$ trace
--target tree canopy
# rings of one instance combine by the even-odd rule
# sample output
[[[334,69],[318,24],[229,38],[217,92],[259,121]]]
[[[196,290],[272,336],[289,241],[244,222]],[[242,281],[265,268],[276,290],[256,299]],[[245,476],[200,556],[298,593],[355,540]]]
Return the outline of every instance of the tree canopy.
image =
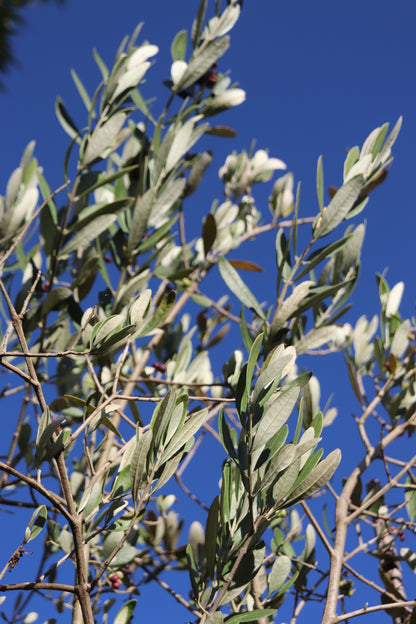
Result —
[[[69,137],[61,187],[51,189],[30,141],[0,200],[0,290],[2,298],[1,366],[7,377],[0,392],[3,401],[13,400],[13,435],[3,443],[0,465],[0,504],[27,518],[24,534],[3,564],[0,613],[6,622],[26,622],[70,612],[73,624],[101,622],[128,623],[140,609],[140,596],[156,583],[169,594],[184,620],[205,624],[304,621],[317,601],[325,624],[332,624],[376,612],[396,623],[415,624],[416,610],[411,588],[416,562],[414,549],[400,542],[416,532],[415,457],[411,443],[415,425],[415,321],[400,317],[403,282],[391,286],[378,274],[380,314],[368,319],[361,310],[355,324],[344,322],[360,269],[365,229],[362,218],[374,188],[384,182],[402,119],[376,128],[339,163],[343,184],[326,192],[322,157],[316,167],[316,210],[305,214],[294,176],[281,159],[263,147],[231,152],[224,162],[215,162],[215,145],[236,135],[220,116],[243,103],[247,95],[218,64],[230,45],[230,34],[240,15],[241,3],[233,0],[210,7],[202,0],[189,31],[181,29],[170,44],[171,70],[165,82],[166,100],[153,102],[149,81],[159,46],[142,38],[141,25],[121,44],[111,67],[94,51],[101,82],[93,89],[84,85],[75,71],[71,73],[86,114],[77,120],[59,96],[55,114]],[[345,377],[360,406],[360,414],[350,421],[348,441],[339,435],[339,449],[326,451],[326,431],[339,425],[335,407],[321,405],[321,388],[327,383],[307,370],[305,355],[325,356],[341,351],[345,359]],[[208,192],[203,176],[216,165],[222,189],[196,224],[190,209]],[[244,256],[249,240],[274,240],[257,264]],[[272,286],[266,302],[249,276],[267,270]],[[29,579],[24,563],[32,549],[38,564]],[[208,481],[217,494],[206,503],[204,493]],[[330,481],[337,470],[345,477],[335,485]],[[185,482],[190,470],[196,476],[192,488]],[[208,439],[216,451],[203,451]]]

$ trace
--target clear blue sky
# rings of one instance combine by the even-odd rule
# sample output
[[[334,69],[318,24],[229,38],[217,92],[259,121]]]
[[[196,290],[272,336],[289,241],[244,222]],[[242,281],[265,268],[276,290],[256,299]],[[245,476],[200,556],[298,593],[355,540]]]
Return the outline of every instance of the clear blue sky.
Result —
[[[362,142],[373,128],[387,121],[393,124],[401,114],[404,119],[401,134],[393,150],[394,162],[386,182],[372,194],[363,217],[368,221],[362,260],[362,274],[353,298],[355,305],[348,318],[353,322],[362,313],[372,316],[378,309],[375,273],[385,271],[390,286],[402,279],[406,285],[402,309],[406,316],[414,314],[415,296],[414,278],[415,202],[414,198],[416,127],[415,39],[416,6],[412,0],[351,0],[347,2],[296,0],[245,0],[241,17],[233,31],[231,48],[221,61],[221,70],[231,68],[232,76],[247,93],[247,101],[221,120],[238,131],[237,139],[213,142],[214,157],[211,178],[216,194],[206,196],[205,215],[213,198],[222,192],[216,173],[228,152],[248,148],[254,138],[258,148],[268,148],[271,156],[281,158],[302,184],[300,214],[305,217],[316,213],[315,172],[318,155],[323,154],[326,185],[339,185],[346,149]],[[68,0],[63,8],[47,5],[25,10],[26,25],[14,40],[15,54],[21,66],[11,70],[5,79],[7,92],[0,94],[0,193],[4,194],[8,177],[19,162],[25,145],[34,138],[37,142],[36,155],[52,188],[62,184],[62,159],[69,140],[54,117],[55,96],[60,95],[76,119],[85,113],[69,74],[74,67],[91,94],[99,82],[99,73],[91,54],[94,46],[109,65],[124,35],[131,33],[139,21],[144,23],[141,37],[160,47],[156,66],[148,75],[143,95],[166,97],[160,80],[170,77],[170,44],[177,31],[190,27],[198,4],[197,0],[153,0],[147,3],[136,0]],[[358,406],[346,396],[342,382],[343,364],[339,362],[340,367],[331,378],[331,387],[322,391],[325,399],[335,390],[334,405],[343,405],[347,416]],[[256,277],[257,299],[272,301],[275,284],[269,284],[266,277]],[[264,266],[270,262],[262,245],[250,244],[246,256]],[[327,450],[336,446],[339,429],[328,434]],[[169,603],[161,598],[159,619]],[[185,621],[186,613],[178,610],[178,616],[175,622]],[[69,621],[64,613],[62,623]]]

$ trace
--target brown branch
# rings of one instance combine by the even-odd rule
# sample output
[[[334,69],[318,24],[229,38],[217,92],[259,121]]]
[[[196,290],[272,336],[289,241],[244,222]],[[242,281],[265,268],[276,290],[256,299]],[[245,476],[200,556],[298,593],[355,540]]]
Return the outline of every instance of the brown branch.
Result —
[[[0,591],[16,591],[20,590],[24,591],[41,590],[55,590],[63,592],[76,593],[80,590],[76,586],[57,583],[43,582],[25,582],[21,583],[0,585]]]
[[[416,418],[412,418],[391,430],[371,451],[367,453],[348,478],[337,501],[335,514],[336,528],[336,533],[334,547],[332,552],[326,604],[321,624],[336,624],[336,610],[338,599],[338,595],[348,527],[352,521],[362,513],[394,485],[390,483],[380,490],[357,510],[349,514],[349,508],[352,494],[359,478],[375,459],[380,458],[380,451],[404,433],[407,428],[416,422]],[[394,381],[393,375],[385,384],[364,412],[361,419],[362,423],[379,403]],[[394,479],[398,479],[405,474],[416,459],[416,455]]]
[[[344,614],[335,618],[334,621],[335,624],[358,616],[379,611],[388,611],[391,609],[409,607],[416,607],[416,600],[412,600],[410,601],[399,601],[381,605],[376,605],[368,607],[366,606],[360,609],[350,612]]]

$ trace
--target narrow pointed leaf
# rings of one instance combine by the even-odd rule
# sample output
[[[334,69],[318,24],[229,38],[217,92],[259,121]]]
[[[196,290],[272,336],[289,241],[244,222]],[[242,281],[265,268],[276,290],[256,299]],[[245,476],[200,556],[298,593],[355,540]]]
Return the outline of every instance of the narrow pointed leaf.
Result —
[[[47,518],[47,509],[45,505],[41,505],[34,511],[31,517],[25,532],[25,536],[24,543],[28,543],[33,539],[40,533],[44,526],[46,522]]]
[[[143,433],[139,433],[131,459],[130,470],[132,497],[135,504],[137,503],[140,487],[146,478],[147,462],[148,453],[151,446],[153,433],[151,429],[150,429]]]
[[[196,83],[214,64],[226,51],[231,43],[227,35],[210,42],[204,47],[196,50],[194,54],[190,60],[187,68],[179,81],[175,86],[175,91],[180,91]]]
[[[133,208],[133,213],[128,242],[128,251],[130,254],[136,249],[148,227],[148,223],[155,199],[157,189],[154,187],[144,193],[144,195],[138,198]]]
[[[364,179],[362,175],[358,175],[347,182],[341,187],[333,198],[328,206],[319,219],[314,230],[314,238],[320,238],[328,234],[338,226],[342,222],[349,212],[358,198],[361,191],[364,185]]]
[[[272,404],[263,416],[261,420],[255,435],[253,445],[253,451],[264,445],[285,423],[291,414],[296,404],[299,394],[299,388],[293,387],[286,391],[281,393]]]
[[[175,455],[178,451],[184,447],[199,430],[207,417],[208,410],[204,409],[198,413],[191,415],[189,419],[177,433],[172,437],[163,454],[163,461],[166,461]]]
[[[130,624],[131,622],[137,601],[133,599],[127,602],[119,611],[114,619],[113,624]]]
[[[206,568],[207,576],[213,580],[215,576],[216,552],[218,524],[219,499],[217,495],[214,499],[211,505],[208,513],[205,531],[205,546]]]
[[[162,300],[152,317],[140,330],[138,337],[144,336],[152,332],[163,323],[175,303],[176,299],[176,291],[172,290],[163,296]]]
[[[289,498],[285,501],[285,505],[291,505],[298,501],[303,500],[310,496],[326,484],[333,475],[341,460],[341,453],[339,449],[336,449],[328,455],[325,459],[320,462],[304,480],[291,494]]]
[[[322,156],[319,156],[317,166],[316,183],[318,202],[320,211],[322,212],[324,205],[324,180],[323,173]]]
[[[265,320],[265,315],[259,303],[253,294],[242,280],[237,272],[226,259],[219,255],[218,260],[218,265],[220,273],[224,281],[233,294],[247,307],[256,312],[259,317]]]

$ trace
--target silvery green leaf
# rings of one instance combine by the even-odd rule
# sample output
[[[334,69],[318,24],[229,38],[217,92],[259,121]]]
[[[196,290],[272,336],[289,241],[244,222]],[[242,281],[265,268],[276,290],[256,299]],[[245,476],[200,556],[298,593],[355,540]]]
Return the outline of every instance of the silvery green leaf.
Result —
[[[171,68],[171,77],[173,84],[174,88],[181,81],[182,77],[186,70],[188,66],[188,64],[183,60],[177,60],[172,63]]]
[[[151,303],[152,293],[151,289],[146,289],[141,292],[130,306],[129,311],[129,318],[131,323],[136,325],[136,328],[139,329],[142,327],[145,317]]]
[[[304,268],[296,275],[296,281],[302,278],[306,275],[321,262],[326,258],[328,258],[336,252],[344,248],[344,247],[352,236],[353,235],[349,234],[344,237],[338,240],[323,247],[317,249],[309,255],[306,259],[303,264]],[[357,226],[356,230],[357,228],[361,226]]]
[[[6,190],[6,204],[9,208],[15,203],[21,190],[22,181],[23,175],[23,167],[19,167],[13,171],[8,180]]]
[[[201,0],[196,16],[193,22],[191,32],[192,44],[194,48],[196,48],[200,38],[201,29],[204,19],[206,11],[207,4],[207,0]]]
[[[149,315],[150,317],[138,331],[138,337],[139,337],[151,334],[154,330],[158,328],[160,324],[164,321],[175,303],[176,299],[176,293],[173,289],[163,296],[158,306],[154,312],[153,315]]]
[[[238,624],[248,622],[257,622],[263,617],[267,619],[276,614],[276,609],[272,608],[263,608],[261,609],[256,609],[248,611],[241,612],[231,616],[227,620],[227,624]],[[232,599],[229,596],[227,602]],[[216,622],[213,624],[217,624]],[[208,623],[211,624],[211,622]]]
[[[63,528],[60,533],[59,536],[58,541],[61,548],[65,554],[69,554],[71,551],[73,547],[73,542],[72,535],[68,530],[67,528]]]
[[[82,82],[74,69],[71,69],[71,76],[77,89],[80,96],[88,112],[92,110],[92,102]]]
[[[98,506],[101,501],[102,497],[102,484],[100,480],[96,480],[92,487],[88,485],[84,492],[79,505],[78,512],[80,514],[83,510],[86,517]]]
[[[246,94],[244,90],[239,88],[230,88],[212,98],[206,100],[206,105],[202,111],[205,118],[206,117],[218,113],[239,105],[243,103],[246,98]],[[279,166],[273,168],[283,168]]]
[[[122,607],[117,614],[112,624],[128,624],[131,622],[133,613],[135,609],[136,604],[136,600],[132,599],[122,606]]]
[[[351,237],[345,237],[347,240],[345,247],[343,247],[342,252],[342,260],[344,271],[348,270],[353,265],[360,260],[360,254],[364,238],[365,232],[365,224],[362,223],[357,226],[352,233]]]
[[[346,158],[344,164],[343,177],[344,181],[349,172],[351,168],[358,160],[360,156],[360,151],[358,146],[355,146],[349,150]]]
[[[3,215],[0,222],[0,236],[3,237],[16,232],[22,224],[26,222],[30,219],[37,204],[39,196],[39,192],[37,188],[26,188],[23,195],[18,199],[14,205],[9,207],[9,208]]]
[[[38,446],[44,434],[44,433],[51,422],[50,415],[50,411],[48,405],[43,412],[39,423],[36,439],[36,446]]]
[[[260,318],[265,319],[265,315],[259,303],[253,294],[242,280],[237,272],[226,259],[218,255],[218,267],[221,275],[224,281],[233,294],[247,307],[255,311]]]
[[[196,123],[201,119],[200,115],[193,117],[187,121],[179,128],[175,130],[173,138],[165,164],[164,170],[168,172],[174,168],[180,160],[192,147],[204,133],[208,126],[208,124],[202,124],[196,127]]]
[[[173,205],[181,196],[186,185],[186,178],[180,178],[173,181],[169,181],[167,184],[156,198],[153,204],[148,222],[148,227],[156,226],[167,217],[169,212]]]
[[[124,66],[124,72],[119,75],[116,88],[112,94],[111,99],[113,101],[124,92],[138,85],[149,68],[152,64],[146,60],[158,53],[159,49],[157,46],[150,44],[146,44],[134,50],[133,53],[128,56]]]
[[[298,399],[299,391],[299,387],[293,387],[285,391],[280,392],[262,417],[254,437],[253,450],[257,449],[264,445],[285,423],[288,419],[294,408]]]
[[[158,452],[161,444],[165,437],[167,427],[172,416],[176,406],[177,393],[174,389],[170,389],[167,393],[160,403],[159,403],[154,411],[150,425],[153,431],[155,451]]]
[[[400,305],[404,290],[404,282],[398,282],[393,287],[388,295],[385,314],[387,318],[389,318],[397,313]]]
[[[302,554],[303,555],[302,559],[306,562],[311,555],[312,555],[315,547],[316,541],[316,533],[312,525],[308,524],[306,529],[305,540],[305,548]]]
[[[373,148],[377,140],[377,139],[381,132],[385,135],[388,128],[388,124],[384,124],[382,127],[378,127],[374,129],[366,139],[363,144],[361,149],[360,160],[365,156],[368,155],[372,156]]]
[[[313,328],[294,345],[298,354],[318,348],[337,338],[339,331],[339,327],[336,325],[331,325],[318,328]]]
[[[125,316],[120,314],[116,314],[118,315],[113,315],[95,325],[91,337],[91,348],[99,346],[113,330],[121,326],[125,321]]]
[[[291,560],[288,556],[284,555],[278,555],[275,560],[272,567],[267,579],[268,589],[268,594],[270,595],[282,586],[288,577],[291,570]]]
[[[72,119],[68,113],[62,100],[60,97],[57,97],[55,104],[55,112],[59,122],[64,130],[70,137],[71,139],[75,139],[77,137],[76,141],[78,144],[81,140],[79,136],[79,131]]]
[[[391,148],[396,140],[401,128],[402,122],[402,117],[400,116],[389,136],[387,138],[380,152],[379,156],[381,163],[385,163],[390,156]]]
[[[153,207],[157,189],[156,187],[152,187],[145,192],[142,196],[138,197],[133,207],[133,212],[132,219],[128,241],[128,251],[130,254],[136,249],[148,227],[149,218]]]
[[[113,146],[114,143],[126,119],[127,115],[124,111],[119,111],[110,117],[108,120],[98,124],[90,136],[89,135],[87,146],[84,152],[81,165],[84,167],[102,155],[104,151]]]
[[[239,18],[240,12],[240,4],[229,4],[220,16],[214,16],[207,24],[203,31],[201,36],[204,41],[208,38],[212,39],[223,36],[231,30]]]
[[[152,494],[154,493],[165,485],[177,471],[179,464],[182,459],[182,455],[178,454],[170,460],[168,460],[165,464],[162,459],[163,470],[162,473],[152,488]]]
[[[406,502],[406,509],[410,522],[414,522],[416,515],[416,491],[413,486],[413,481],[410,477],[406,477],[406,486],[410,486],[405,489],[404,497]]]
[[[25,532],[24,543],[27,543],[36,537],[40,533],[44,526],[47,519],[47,510],[45,505],[41,505],[35,509],[31,517]]]
[[[298,485],[285,502],[285,506],[291,505],[300,500],[304,500],[325,485],[333,475],[341,460],[341,451],[337,449],[333,451],[315,467],[305,479]]]
[[[286,506],[285,499],[288,494],[293,487],[299,474],[300,470],[300,458],[292,462],[289,466],[283,473],[276,482],[273,487],[273,497],[275,501],[276,508],[281,508],[282,506]]]
[[[112,565],[117,568],[121,568],[127,564],[131,563],[134,559],[136,557],[140,554],[140,550],[129,544],[125,544],[118,552],[115,557],[111,561]]]
[[[204,174],[210,164],[212,160],[212,153],[209,151],[205,151],[197,156],[196,160],[193,160],[193,164],[187,180],[185,189],[184,196],[188,196],[196,190],[202,180]]]
[[[196,49],[190,60],[187,68],[178,84],[175,87],[175,91],[182,90],[196,83],[214,64],[226,51],[228,48],[230,43],[228,35],[212,41],[211,41],[204,47]]]
[[[171,54],[173,62],[178,61],[182,61],[185,59],[187,43],[187,30],[180,30],[176,35],[171,45]]]
[[[304,433],[301,438],[299,442],[296,446],[296,458],[299,457],[301,458],[301,462],[300,466],[302,469],[307,460],[310,456],[313,450],[317,445],[322,438],[315,437],[315,433],[313,427],[309,427]]]
[[[284,471],[292,465],[296,458],[296,448],[293,444],[289,443],[281,449],[277,456],[272,459],[267,467],[263,477],[257,482],[254,492],[255,494],[259,491],[264,491],[276,480],[279,473]]]
[[[251,398],[253,405],[257,402],[260,394],[272,384],[272,386],[279,382],[282,377],[287,374],[294,364],[296,359],[296,351],[294,347],[289,347],[285,349],[284,345],[279,345],[273,352],[271,357],[266,366],[257,379]]]
[[[32,159],[34,150],[36,143],[36,142],[32,140],[28,144],[25,149],[22,157],[20,165],[24,173],[32,161]]]
[[[134,450],[135,446],[136,437],[134,435],[127,443],[124,448],[124,450],[120,463],[118,471],[120,473],[125,467],[129,465],[131,460],[131,456]]]
[[[407,319],[398,327],[395,333],[390,347],[391,351],[397,358],[401,358],[406,350],[409,343],[409,337],[411,333],[412,326],[410,320]]]
[[[162,457],[163,461],[167,461],[171,458],[181,449],[186,445],[199,430],[207,418],[208,410],[204,409],[197,413],[191,414],[187,422],[183,426],[182,428],[175,433],[166,447]]]
[[[360,174],[365,178],[368,177],[371,169],[372,159],[372,154],[366,154],[365,156],[361,155],[359,160],[352,166],[344,181],[344,184],[349,180]]]
[[[324,205],[324,178],[323,171],[322,156],[319,156],[317,166],[316,181],[316,185],[318,201],[319,208],[322,213]]]
[[[209,615],[209,616],[206,621],[206,624],[223,624],[224,620],[223,612],[217,611]]]
[[[342,185],[335,195],[326,209],[320,217],[314,229],[314,237],[320,238],[328,234],[336,228],[347,215],[356,201],[364,185],[364,179],[362,175],[358,175]]]
[[[150,429],[142,433],[138,433],[134,450],[131,457],[130,472],[132,495],[133,500],[136,505],[137,502],[140,488],[143,482],[147,477],[146,470],[147,472],[147,460],[149,451],[152,443],[153,431]]]
[[[288,298],[284,300],[272,321],[271,330],[273,334],[277,332],[282,328],[283,328],[288,319],[296,312],[301,303],[303,303],[308,294],[310,289],[314,284],[314,282],[310,280],[306,280],[294,287],[292,294]]]

